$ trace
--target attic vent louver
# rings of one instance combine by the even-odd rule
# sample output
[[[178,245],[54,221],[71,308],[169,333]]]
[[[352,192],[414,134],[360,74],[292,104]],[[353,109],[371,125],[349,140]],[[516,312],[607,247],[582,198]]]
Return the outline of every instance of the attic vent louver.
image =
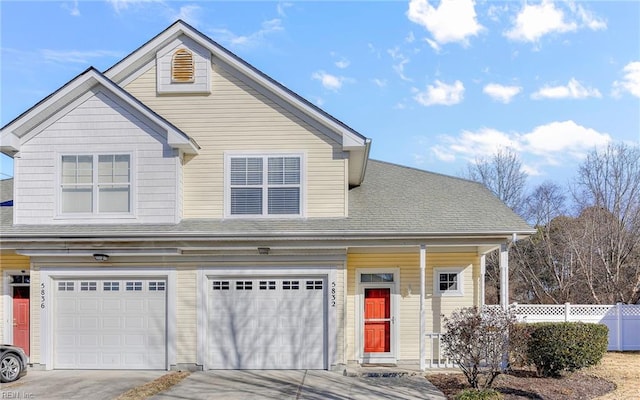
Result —
[[[193,55],[190,51],[183,49],[178,49],[174,54],[172,60],[172,82],[181,83],[185,83],[194,82],[194,64]]]

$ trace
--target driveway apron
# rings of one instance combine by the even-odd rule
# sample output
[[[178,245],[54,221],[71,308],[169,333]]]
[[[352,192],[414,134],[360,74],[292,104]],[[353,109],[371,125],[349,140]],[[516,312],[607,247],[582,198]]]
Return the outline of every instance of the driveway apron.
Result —
[[[368,378],[343,376],[335,372],[310,370],[245,371],[217,370],[194,373],[169,390],[152,397],[153,400],[204,399],[305,399],[322,400],[408,399],[424,399],[445,400],[446,398],[439,390],[424,378],[419,376],[409,376],[393,378]]]

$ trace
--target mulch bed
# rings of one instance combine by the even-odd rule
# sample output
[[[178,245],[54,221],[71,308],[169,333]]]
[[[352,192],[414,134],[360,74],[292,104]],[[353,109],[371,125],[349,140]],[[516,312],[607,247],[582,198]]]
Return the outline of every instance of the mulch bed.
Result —
[[[557,378],[545,378],[536,376],[535,371],[525,370],[515,370],[508,374],[503,374],[497,377],[492,387],[504,395],[504,400],[521,400],[525,399],[548,400],[590,400],[615,390],[614,384],[606,380],[578,372]],[[437,387],[450,399],[454,399],[455,395],[469,387],[465,377],[462,373],[430,373],[425,377]]]

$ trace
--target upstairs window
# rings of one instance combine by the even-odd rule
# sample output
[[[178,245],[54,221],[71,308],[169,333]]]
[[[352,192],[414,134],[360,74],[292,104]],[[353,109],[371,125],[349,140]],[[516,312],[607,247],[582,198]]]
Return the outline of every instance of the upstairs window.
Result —
[[[232,216],[301,216],[302,181],[302,158],[298,155],[274,156],[267,155],[263,156],[229,156],[227,164],[228,200],[228,213]]]
[[[193,54],[189,51],[185,49],[179,49],[173,54],[171,66],[171,72],[172,82],[179,83],[189,83],[194,82],[194,63]]]
[[[127,154],[117,154],[115,155],[63,155],[61,161],[61,210],[63,214],[83,213],[88,214],[131,213],[131,156]]]

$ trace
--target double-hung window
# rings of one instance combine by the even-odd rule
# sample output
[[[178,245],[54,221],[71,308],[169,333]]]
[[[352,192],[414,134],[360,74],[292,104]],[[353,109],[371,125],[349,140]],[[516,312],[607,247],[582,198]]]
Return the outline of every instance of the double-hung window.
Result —
[[[230,216],[296,216],[301,215],[302,189],[302,157],[298,155],[265,155],[237,156],[233,155],[228,157],[227,161],[228,181],[227,209]]]
[[[101,154],[99,155],[63,155],[61,159],[61,213],[66,214],[80,213],[87,214],[131,213],[131,156],[127,154]]]

